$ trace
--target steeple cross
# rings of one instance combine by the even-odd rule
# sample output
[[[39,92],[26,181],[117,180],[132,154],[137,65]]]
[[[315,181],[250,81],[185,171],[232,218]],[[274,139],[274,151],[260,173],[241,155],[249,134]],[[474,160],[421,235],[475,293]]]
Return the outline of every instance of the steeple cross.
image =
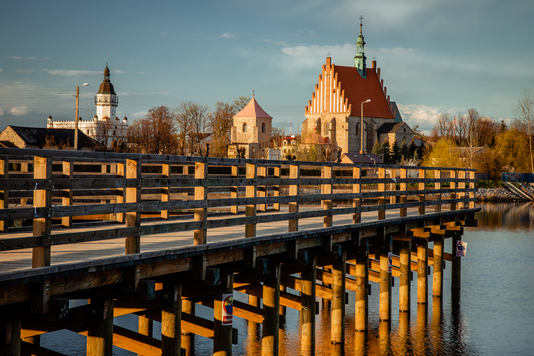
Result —
[[[360,25],[362,25],[362,20],[364,19],[363,16],[360,16],[359,20],[360,18]]]

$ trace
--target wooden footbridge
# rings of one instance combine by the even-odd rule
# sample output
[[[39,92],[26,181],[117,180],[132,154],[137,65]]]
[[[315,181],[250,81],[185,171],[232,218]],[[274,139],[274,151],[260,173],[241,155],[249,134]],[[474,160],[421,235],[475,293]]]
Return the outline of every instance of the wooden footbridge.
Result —
[[[144,355],[172,355],[191,354],[195,335],[213,339],[213,355],[230,355],[243,330],[232,329],[232,317],[239,317],[262,325],[262,355],[278,355],[279,331],[287,307],[300,310],[301,355],[314,355],[316,302],[320,298],[331,301],[331,340],[343,346],[347,290],[355,291],[355,330],[366,331],[368,326],[368,298],[380,298],[379,320],[391,320],[393,278],[398,279],[400,313],[410,313],[412,272],[417,272],[417,303],[426,304],[431,290],[433,296],[442,297],[444,261],[451,261],[452,288],[460,288],[460,258],[444,251],[444,240],[451,237],[455,247],[466,225],[475,225],[474,170],[380,165],[364,166],[333,163],[231,159],[154,155],[11,149],[0,148],[0,355],[61,355],[40,346],[39,335],[64,329],[87,336],[87,355],[111,355],[113,345]],[[113,324],[113,317],[133,313],[140,318],[137,332]],[[213,321],[197,316],[194,309],[197,303],[213,308]],[[235,291],[248,294],[248,304],[231,299]],[[380,284],[379,296],[369,296],[370,283]],[[161,336],[152,334],[153,321],[161,322]]]

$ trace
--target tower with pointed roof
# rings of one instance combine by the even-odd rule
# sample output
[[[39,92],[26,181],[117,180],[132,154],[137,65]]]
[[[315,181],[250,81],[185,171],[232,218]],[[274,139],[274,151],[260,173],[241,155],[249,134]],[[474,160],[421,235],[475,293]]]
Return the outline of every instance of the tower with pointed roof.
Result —
[[[366,76],[366,57],[364,51],[364,47],[365,43],[364,38],[362,32],[362,24],[363,16],[360,16],[360,32],[356,43],[357,45],[357,52],[355,57],[354,58],[354,67],[358,68],[358,72],[364,79]]]
[[[253,96],[249,103],[238,113],[233,118],[233,125],[231,131],[231,144],[228,151],[228,157],[233,158],[260,158],[265,157],[270,144],[272,129],[272,117],[263,110]]]
[[[95,96],[95,105],[97,109],[97,116],[98,120],[102,120],[106,117],[110,119],[115,120],[116,116],[116,108],[118,105],[118,97],[114,90],[112,83],[110,81],[110,71],[106,62],[106,67],[104,71],[104,80],[100,85],[99,90]]]

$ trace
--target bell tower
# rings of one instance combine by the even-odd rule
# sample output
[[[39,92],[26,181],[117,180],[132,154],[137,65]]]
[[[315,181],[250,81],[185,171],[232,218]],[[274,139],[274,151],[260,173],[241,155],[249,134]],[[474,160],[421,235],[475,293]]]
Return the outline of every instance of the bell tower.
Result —
[[[364,47],[365,43],[364,38],[362,34],[362,24],[363,16],[360,16],[360,33],[357,40],[356,45],[357,43],[357,53],[355,57],[354,58],[354,68],[355,66],[358,70],[358,71],[362,78],[366,78],[366,57],[364,53]]]
[[[116,119],[116,108],[118,104],[118,97],[115,92],[112,84],[110,81],[110,71],[106,62],[106,67],[104,71],[104,79],[100,86],[95,98],[96,114],[99,121],[107,117],[110,119]]]

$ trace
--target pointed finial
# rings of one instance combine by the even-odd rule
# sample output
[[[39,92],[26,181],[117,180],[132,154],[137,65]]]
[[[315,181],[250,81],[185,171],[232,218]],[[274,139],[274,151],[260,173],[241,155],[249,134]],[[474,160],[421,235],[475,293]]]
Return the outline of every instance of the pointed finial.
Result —
[[[254,90],[253,89],[253,99],[255,96]]]
[[[327,54],[327,57],[331,57],[331,53],[329,51]]]
[[[361,15],[359,19],[360,19],[360,33],[362,33],[362,20],[365,18]]]

